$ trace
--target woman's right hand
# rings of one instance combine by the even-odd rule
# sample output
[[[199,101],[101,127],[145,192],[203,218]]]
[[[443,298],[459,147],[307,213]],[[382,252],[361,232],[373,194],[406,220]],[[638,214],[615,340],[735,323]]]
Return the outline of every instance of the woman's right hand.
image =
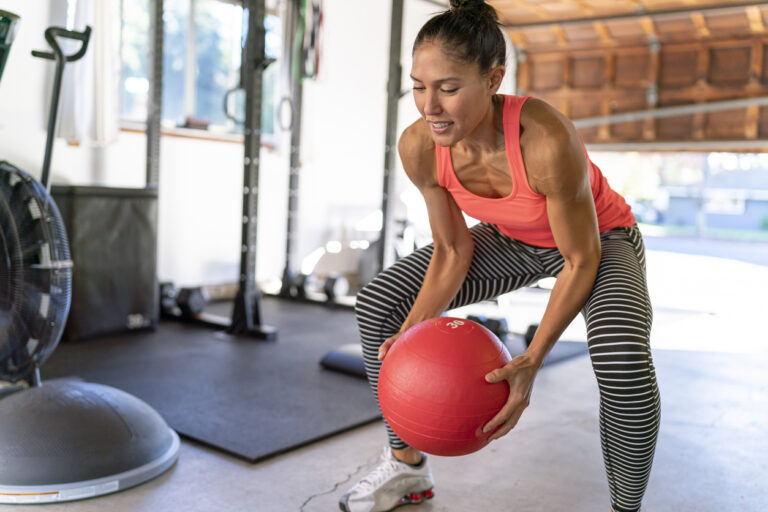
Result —
[[[383,360],[387,352],[392,345],[402,334],[402,332],[398,332],[397,334],[387,339],[380,347],[378,353],[378,360]]]

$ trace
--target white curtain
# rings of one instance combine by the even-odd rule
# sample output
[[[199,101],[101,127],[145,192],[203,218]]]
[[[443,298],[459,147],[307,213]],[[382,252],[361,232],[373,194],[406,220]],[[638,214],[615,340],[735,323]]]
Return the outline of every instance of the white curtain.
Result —
[[[87,25],[92,27],[89,46],[84,57],[78,61],[66,65],[62,85],[57,136],[64,138],[71,143],[86,143],[96,148],[102,148],[116,140],[119,132],[119,96],[120,74],[119,36],[120,24],[120,0],[70,0],[68,28],[82,32]],[[73,41],[66,44],[61,41],[63,49],[71,55],[82,43]]]

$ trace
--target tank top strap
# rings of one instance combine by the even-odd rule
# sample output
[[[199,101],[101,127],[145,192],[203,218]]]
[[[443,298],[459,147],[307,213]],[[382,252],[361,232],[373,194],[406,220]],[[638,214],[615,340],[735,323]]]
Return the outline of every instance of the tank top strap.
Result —
[[[515,189],[515,196],[522,192],[526,195],[539,196],[530,187],[522,155],[520,144],[520,122],[521,112],[524,102],[531,96],[504,95],[503,117],[505,140],[505,146],[507,154]]]
[[[436,168],[438,184],[443,187],[448,187],[448,178],[453,169],[450,169],[450,147],[443,147],[435,144]]]

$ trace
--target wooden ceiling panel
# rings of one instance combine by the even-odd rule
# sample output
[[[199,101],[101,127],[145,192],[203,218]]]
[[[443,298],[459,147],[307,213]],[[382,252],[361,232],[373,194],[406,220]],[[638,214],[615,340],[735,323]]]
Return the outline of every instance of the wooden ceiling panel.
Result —
[[[605,58],[602,56],[588,56],[586,57],[574,57],[571,61],[571,86],[575,88],[580,88],[584,89],[591,88],[600,88],[604,80],[605,68]]]
[[[704,136],[708,139],[740,139],[745,137],[746,113],[744,108],[739,110],[727,110],[708,113],[704,125]]]
[[[526,57],[518,62],[518,94],[530,94],[548,102],[575,122],[585,142],[620,146],[659,142],[662,149],[666,143],[682,143],[693,150],[720,150],[734,142],[755,142],[768,138],[768,106],[764,106],[768,97],[768,3],[748,0],[488,0],[499,12],[502,23],[519,51]],[[768,151],[768,146],[749,145],[761,151]]]
[[[763,139],[768,139],[768,107],[763,107],[759,109],[758,128],[758,132],[757,136]]]
[[[564,60],[560,58],[555,59],[538,59],[530,63],[531,67],[531,81],[533,89],[545,91],[547,90],[558,89],[564,85]]]
[[[642,41],[650,42],[657,39],[662,43],[669,43],[737,37],[745,37],[749,34],[768,34],[768,5],[752,0],[496,0],[490,2],[498,10],[501,21],[514,41],[521,39],[519,33],[528,32],[534,29],[555,32],[555,37],[543,37],[540,32],[528,38],[522,50],[534,52],[551,50],[554,46],[562,48],[567,44],[577,48],[585,48],[594,42],[605,48],[638,44]]]
[[[727,14],[717,14],[707,15],[706,12],[703,16],[706,20],[707,26],[714,36],[725,36],[742,35],[751,32],[750,22],[746,11]]]
[[[623,88],[640,87],[647,87],[651,60],[649,51],[642,52],[623,53],[617,55],[615,61],[615,77],[614,81],[616,85]]]
[[[541,28],[533,28],[519,32],[522,36],[526,43],[526,47],[545,46],[552,46],[558,44],[558,39],[557,32],[549,29]]]
[[[643,140],[643,124],[635,122],[627,122],[625,123],[617,123],[611,126],[611,135],[621,140]],[[612,101],[610,105],[611,113],[617,113],[639,111],[646,108],[645,95],[641,93],[634,97],[629,97],[618,100]]]
[[[749,81],[750,77],[751,45],[742,46],[721,48],[714,47],[710,49],[709,54],[710,62],[708,79],[711,84],[716,85],[725,85],[745,87]]]
[[[631,19],[627,20],[617,20],[606,25],[611,36],[616,39],[644,39],[647,35],[646,29],[643,25],[640,19]]]
[[[585,9],[579,5],[568,2],[547,1],[547,2],[538,3],[538,7],[546,11],[548,15],[555,17],[558,19],[569,18],[577,18],[592,14],[589,8]]]
[[[661,18],[655,21],[655,25],[660,39],[665,40],[681,34],[687,36],[696,32],[697,29],[690,15],[680,15],[678,16],[672,16]]]
[[[600,35],[592,24],[581,24],[577,25],[572,25],[564,26],[563,30],[566,36],[567,41],[572,42],[595,41],[600,41],[601,39]]]
[[[660,75],[660,86],[667,87],[684,87],[693,85],[697,81],[698,53],[697,49],[662,49],[661,52],[660,64],[661,68]]]
[[[762,72],[760,77],[763,84],[768,86],[768,44],[762,44]]]

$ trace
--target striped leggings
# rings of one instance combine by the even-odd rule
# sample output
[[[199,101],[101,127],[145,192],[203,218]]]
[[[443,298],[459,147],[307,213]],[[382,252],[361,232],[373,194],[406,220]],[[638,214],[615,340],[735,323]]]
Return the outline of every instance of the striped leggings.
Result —
[[[649,344],[652,314],[645,278],[645,257],[642,239],[637,227],[615,228],[601,234],[602,258],[592,292],[582,311],[586,320],[589,352],[600,392],[600,427],[601,443],[614,512],[633,512],[638,510],[647,485],[657,438],[660,416],[660,401]],[[557,249],[531,246],[505,236],[493,225],[480,223],[470,229],[475,245],[473,259],[465,281],[450,304],[450,309],[486,300],[531,284],[544,277],[556,276],[564,267],[564,260]],[[386,339],[399,331],[419,291],[434,248],[429,244],[400,260],[377,276],[357,295],[356,316],[362,341],[364,360],[370,386],[376,395],[381,362],[377,360],[377,349]],[[407,447],[386,424],[391,448]]]

